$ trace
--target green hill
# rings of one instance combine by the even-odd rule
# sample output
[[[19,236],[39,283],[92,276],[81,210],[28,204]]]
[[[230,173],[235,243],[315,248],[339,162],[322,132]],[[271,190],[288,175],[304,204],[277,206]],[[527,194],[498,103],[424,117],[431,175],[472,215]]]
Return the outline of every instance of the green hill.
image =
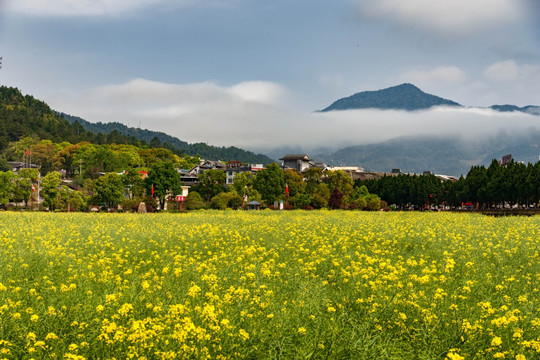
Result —
[[[198,155],[206,159],[222,160],[223,161],[237,160],[246,163],[257,163],[268,164],[275,161],[264,154],[258,154],[235,147],[219,147],[213,146],[203,143],[198,143],[190,144],[177,138],[164,133],[150,130],[130,127],[117,122],[105,123],[92,123],[78,117],[60,113],[60,115],[72,124],[79,123],[84,129],[93,133],[98,133],[109,134],[115,131],[121,134],[136,138],[147,143],[152,147],[161,146],[172,150],[176,149],[188,155],[193,156]]]
[[[98,136],[90,132],[85,131],[80,125],[75,123],[71,124],[62,117],[57,114],[45,103],[29,95],[23,95],[18,89],[9,87],[0,86],[0,151],[4,150],[10,142],[18,141],[21,137],[32,136],[42,139],[50,140],[57,143],[64,141],[74,143],[82,141],[97,142],[101,141],[106,143],[107,139],[102,135]],[[119,143],[135,144],[138,140],[125,136],[119,136]]]
[[[177,154],[198,155],[204,158],[223,161],[236,160],[247,163],[258,163],[267,164],[273,162],[269,157],[240,149],[235,147],[217,147],[201,143],[189,144],[176,138],[160,132],[131,128],[119,123],[101,124],[103,123],[94,124],[77,117],[55,112],[44,102],[36,99],[29,95],[24,95],[16,88],[0,86],[0,152],[4,150],[10,142],[15,142],[26,136],[31,136],[59,143],[66,141],[72,143],[83,141],[99,144],[127,144],[139,146],[160,147],[166,148]]]

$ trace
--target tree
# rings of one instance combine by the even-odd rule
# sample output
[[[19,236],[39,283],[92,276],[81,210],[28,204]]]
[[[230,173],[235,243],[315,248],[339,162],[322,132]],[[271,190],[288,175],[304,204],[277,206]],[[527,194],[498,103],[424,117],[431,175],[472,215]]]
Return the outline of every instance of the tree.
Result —
[[[339,170],[337,171],[328,171],[325,173],[327,178],[327,182],[330,189],[334,189],[337,188],[343,195],[344,199],[348,199],[352,192],[353,188],[353,182],[351,176],[347,173],[343,171]]]
[[[328,202],[325,197],[322,196],[318,193],[314,193],[311,200],[311,205],[316,209],[320,209],[326,207],[328,204]]]
[[[288,187],[289,192],[289,196],[293,197],[297,195],[302,194],[305,192],[306,185],[303,180],[303,176],[293,169],[288,169],[283,171],[284,177],[285,182]]]
[[[210,204],[210,200],[217,195],[225,190],[226,174],[222,171],[214,169],[209,169],[200,174],[199,175],[199,184],[194,188],[205,200],[207,204]]]
[[[306,170],[306,171],[304,175],[305,177],[305,192],[309,194],[314,194],[317,190],[318,186],[322,181],[322,169],[320,168],[315,167],[311,167]]]
[[[277,200],[279,196],[283,194],[285,189],[285,184],[284,175],[282,169],[274,162],[265,169],[258,171],[257,175],[254,181],[254,186],[257,191],[261,194],[262,199],[266,201],[268,204],[272,203]]]
[[[138,171],[138,170],[130,168],[122,176],[122,181],[124,188],[125,193],[128,195],[129,199],[133,200],[134,198],[138,198],[144,196],[144,181]]]
[[[242,207],[243,201],[242,197],[236,194],[234,194],[234,195],[230,197],[228,202],[226,206],[235,210],[241,207]]]
[[[16,176],[13,172],[9,171],[5,172],[0,171],[0,204],[5,206],[10,200],[13,196],[14,180]]]
[[[342,208],[343,204],[343,198],[344,196],[342,192],[336,187],[331,194],[328,202],[328,206],[332,209],[338,209]]]
[[[163,209],[168,195],[173,195],[178,194],[182,191],[180,175],[175,168],[173,163],[169,161],[164,163],[160,161],[153,164],[145,181],[145,186],[148,194],[152,193],[152,187],[154,192],[154,197],[159,200],[160,209]]]
[[[222,192],[212,198],[210,202],[210,205],[212,209],[222,210],[226,209],[230,200],[237,196],[239,196],[232,192]],[[241,197],[240,200],[241,201]],[[240,203],[241,206],[241,202]]]
[[[94,184],[95,196],[94,194],[95,200],[99,203],[105,203],[110,208],[117,206],[123,199],[124,188],[121,176],[115,173],[109,173],[97,179]]]
[[[12,168],[9,164],[4,156],[0,156],[0,171],[4,172],[7,171],[11,171],[12,169]]]
[[[79,191],[69,191],[67,201],[70,205],[70,209],[74,211],[79,211],[86,210],[87,208],[87,202],[83,194]]]
[[[372,211],[379,210],[381,207],[381,200],[378,196],[374,194],[370,194],[365,198],[367,202],[367,208],[370,210],[374,210]]]
[[[247,194],[252,188],[253,190],[253,183],[254,175],[253,175],[249,172],[241,172],[243,173],[239,173],[234,176],[234,181],[233,186],[235,190],[238,194],[243,195]]]
[[[61,174],[57,172],[50,172],[42,178],[41,187],[41,195],[43,198],[43,204],[49,208],[49,210],[53,210],[57,207],[58,203],[59,189],[61,182]]]
[[[203,208],[204,208],[205,204],[201,196],[198,192],[194,191],[190,191],[187,196],[185,201],[186,203],[186,208],[189,210],[197,210]]]

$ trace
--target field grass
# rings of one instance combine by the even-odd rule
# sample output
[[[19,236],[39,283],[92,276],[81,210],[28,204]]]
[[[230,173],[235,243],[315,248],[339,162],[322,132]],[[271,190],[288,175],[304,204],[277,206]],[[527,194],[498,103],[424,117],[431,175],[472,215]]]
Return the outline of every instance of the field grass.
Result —
[[[502,218],[446,213],[377,213],[330,211],[252,212],[221,212],[204,211],[185,214],[95,214],[0,213],[0,359],[340,359],[540,359],[540,217]]]

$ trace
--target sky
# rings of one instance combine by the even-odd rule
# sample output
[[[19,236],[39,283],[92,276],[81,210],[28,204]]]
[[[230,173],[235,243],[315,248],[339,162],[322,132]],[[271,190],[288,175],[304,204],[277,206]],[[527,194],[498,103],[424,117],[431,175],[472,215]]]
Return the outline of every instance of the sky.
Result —
[[[506,131],[524,131],[540,127],[540,117],[521,114],[502,114],[480,108],[438,109],[416,112],[361,110],[324,113],[315,113],[338,99],[361,91],[374,90],[409,82],[432,94],[458,102],[467,107],[485,107],[495,104],[540,105],[540,3],[536,0],[277,0],[264,2],[251,0],[0,0],[0,54],[3,58],[0,73],[0,84],[19,88],[24,93],[45,101],[54,109],[95,122],[117,121],[127,125],[165,132],[188,142],[202,142],[222,146],[232,145],[259,152],[288,147],[306,151],[316,148],[331,148],[377,142],[399,136],[438,135],[478,136]]]

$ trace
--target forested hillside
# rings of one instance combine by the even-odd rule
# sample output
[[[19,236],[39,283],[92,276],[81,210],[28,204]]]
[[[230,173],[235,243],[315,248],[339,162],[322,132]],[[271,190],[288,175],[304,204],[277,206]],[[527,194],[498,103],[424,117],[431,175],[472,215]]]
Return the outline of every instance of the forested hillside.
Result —
[[[8,146],[10,142],[15,142],[24,137],[31,137],[42,140],[50,140],[57,143],[66,142],[75,143],[83,141],[87,141],[91,143],[102,144],[108,143],[127,144],[139,146],[147,144],[133,137],[122,135],[117,132],[106,135],[87,131],[78,123],[70,123],[56,113],[45,103],[29,95],[23,95],[18,89],[0,86],[0,151],[4,151]]]
[[[180,156],[187,155],[222,161],[236,160],[246,163],[259,163],[268,164],[273,160],[263,154],[257,154],[234,147],[216,147],[202,143],[190,144],[164,133],[128,127],[119,123],[102,124],[104,123],[93,124],[77,117],[55,112],[44,102],[36,99],[29,95],[23,95],[18,89],[4,86],[0,86],[0,152],[4,151],[8,146],[10,142],[15,142],[25,137],[31,137],[41,140],[50,140],[56,143],[68,142],[73,144],[84,141],[96,144],[118,144],[131,145],[154,148],[165,148]]]
[[[227,161],[232,160],[237,160],[246,163],[257,163],[268,164],[274,161],[266,155],[258,154],[235,147],[218,147],[202,143],[196,143],[190,144],[177,138],[164,133],[150,130],[130,127],[117,122],[105,123],[92,123],[78,117],[62,113],[59,114],[71,123],[79,122],[85,130],[96,133],[108,134],[115,131],[119,133],[145,141],[152,147],[156,147],[160,146],[171,149],[176,152],[175,149],[192,156],[199,156],[206,159],[218,159]]]

